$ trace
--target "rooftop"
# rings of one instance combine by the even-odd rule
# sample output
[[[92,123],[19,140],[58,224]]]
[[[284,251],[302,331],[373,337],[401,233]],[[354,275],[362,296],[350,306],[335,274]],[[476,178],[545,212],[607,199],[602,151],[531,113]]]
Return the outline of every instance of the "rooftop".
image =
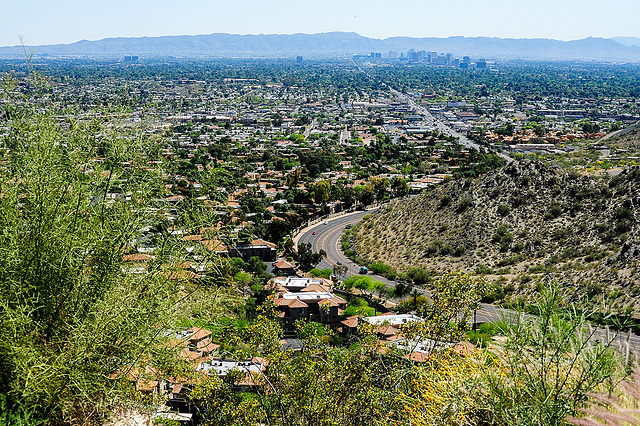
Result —
[[[421,322],[424,320],[417,316],[410,314],[395,314],[393,315],[381,315],[369,317],[365,317],[362,319],[373,325],[381,325],[385,323],[392,325],[398,325],[405,324],[412,321],[417,322]]]
[[[263,365],[261,362],[252,360],[237,361],[229,360],[212,360],[210,361],[202,362],[197,366],[196,371],[204,371],[210,374],[216,373],[214,374],[221,376],[225,375],[230,371],[238,370],[246,373],[253,372],[259,372],[263,370]]]

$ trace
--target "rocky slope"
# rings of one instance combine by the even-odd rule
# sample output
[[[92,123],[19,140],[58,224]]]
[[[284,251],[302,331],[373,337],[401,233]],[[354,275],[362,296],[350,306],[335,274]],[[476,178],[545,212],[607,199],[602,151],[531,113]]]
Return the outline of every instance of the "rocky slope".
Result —
[[[625,151],[634,154],[640,151],[640,123],[636,123],[620,132],[620,133],[613,138],[609,139],[606,143],[610,144],[612,148],[614,148],[616,153],[621,153]]]
[[[591,178],[538,162],[523,161],[514,163],[477,179],[452,181],[414,199],[394,203],[375,212],[354,229],[353,246],[362,258],[372,261],[382,261],[404,272],[414,266],[421,266],[437,272],[456,270],[485,274],[495,281],[503,283],[509,292],[520,295],[533,294],[540,276],[552,273],[559,281],[583,288],[590,293],[601,293],[612,288],[619,288],[625,303],[634,303],[640,293],[640,277],[637,272],[640,265],[640,210],[640,167],[629,168],[615,178]]]

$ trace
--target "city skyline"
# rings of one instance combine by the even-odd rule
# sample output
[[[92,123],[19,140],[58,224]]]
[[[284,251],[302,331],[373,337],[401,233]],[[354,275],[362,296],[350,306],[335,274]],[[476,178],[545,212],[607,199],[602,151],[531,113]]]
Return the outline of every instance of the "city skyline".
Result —
[[[0,35],[0,46],[11,46],[23,43],[27,45],[64,44],[85,40],[98,40],[106,38],[209,34],[216,33],[247,34],[274,34],[317,33],[337,31],[354,32],[364,36],[382,39],[395,36],[424,37],[448,37],[453,36],[515,38],[545,38],[561,40],[575,40],[590,37],[609,38],[619,36],[640,37],[640,27],[636,26],[635,17],[640,8],[634,0],[616,0],[608,2],[567,0],[562,2],[542,0],[534,4],[523,4],[494,0],[473,1],[461,0],[454,4],[427,4],[415,1],[400,1],[391,6],[387,2],[355,0],[347,3],[330,0],[321,3],[307,2],[302,9],[300,3],[289,0],[277,0],[267,4],[253,0],[238,1],[233,4],[218,1],[208,2],[197,0],[183,6],[167,0],[126,2],[122,0],[87,2],[75,0],[52,3],[41,0],[26,0],[21,2],[12,1],[4,8],[6,13],[0,20],[4,29]]]

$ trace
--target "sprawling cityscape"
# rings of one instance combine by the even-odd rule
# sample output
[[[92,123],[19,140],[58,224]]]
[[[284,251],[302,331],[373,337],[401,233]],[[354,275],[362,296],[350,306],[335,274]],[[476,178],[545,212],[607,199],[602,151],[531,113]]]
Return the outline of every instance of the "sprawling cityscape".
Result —
[[[55,46],[22,55],[0,49],[0,253],[0,375],[7,390],[0,398],[0,424],[217,425],[562,425],[633,424],[637,423],[640,296],[640,167],[640,64],[635,60],[518,59],[425,50],[417,41],[414,49],[328,54],[297,54],[215,57],[166,55],[53,53]]]

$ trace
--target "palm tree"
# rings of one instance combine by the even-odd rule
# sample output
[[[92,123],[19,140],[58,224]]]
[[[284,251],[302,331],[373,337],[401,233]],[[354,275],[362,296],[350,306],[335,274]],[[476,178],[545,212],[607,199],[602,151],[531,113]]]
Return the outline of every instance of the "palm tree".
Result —
[[[417,299],[420,295],[420,293],[415,287],[411,293],[411,297],[413,301],[414,310],[417,310]]]

